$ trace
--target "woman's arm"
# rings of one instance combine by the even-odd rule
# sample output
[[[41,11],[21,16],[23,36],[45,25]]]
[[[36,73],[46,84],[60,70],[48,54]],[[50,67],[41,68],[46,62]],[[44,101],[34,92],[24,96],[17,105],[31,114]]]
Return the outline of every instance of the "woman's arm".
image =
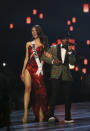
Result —
[[[28,47],[30,44],[30,42],[27,42],[26,45],[26,56],[25,57],[23,66],[21,76],[21,78],[24,82],[24,74],[26,66],[28,59]]]
[[[49,64],[52,64],[52,58],[53,60],[52,55],[51,47],[48,51],[44,51],[42,55],[41,60]]]
[[[49,58],[52,59],[52,54],[47,52],[44,52],[44,55]]]
[[[53,55],[53,47],[52,47],[47,51],[45,51],[42,55],[41,60],[45,61],[46,63],[51,64],[60,65],[61,63],[61,61],[60,60],[56,60],[54,59],[52,53]]]

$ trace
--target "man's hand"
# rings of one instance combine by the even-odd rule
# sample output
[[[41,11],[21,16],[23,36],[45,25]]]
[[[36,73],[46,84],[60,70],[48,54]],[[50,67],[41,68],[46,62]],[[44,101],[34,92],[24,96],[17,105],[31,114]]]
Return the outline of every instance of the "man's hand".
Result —
[[[68,47],[68,51],[71,51],[72,49],[72,45],[69,45]]]
[[[57,65],[60,65],[62,62],[59,60],[55,60],[54,59],[53,64]]]

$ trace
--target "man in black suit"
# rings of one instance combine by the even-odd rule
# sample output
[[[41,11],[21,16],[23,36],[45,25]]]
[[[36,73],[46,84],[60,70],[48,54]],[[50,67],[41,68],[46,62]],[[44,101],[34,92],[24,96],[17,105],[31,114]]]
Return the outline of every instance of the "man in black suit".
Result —
[[[72,76],[69,69],[69,64],[74,65],[75,63],[75,56],[72,50],[72,44],[71,44],[68,42],[69,38],[69,34],[68,36],[67,32],[63,32],[63,34],[62,32],[60,36],[61,42],[61,44],[60,45],[52,46],[48,51],[48,53],[52,55],[52,56],[53,57],[49,58],[44,55],[42,56],[42,60],[43,60],[48,63],[51,64],[52,64],[51,71],[51,86],[52,92],[51,90],[51,95],[49,103],[50,107],[50,117],[48,121],[50,122],[52,121],[56,121],[56,119],[54,115],[54,114],[56,103],[57,94],[58,94],[60,90],[60,94],[63,90],[65,101],[65,123],[75,122],[74,121],[73,119],[72,121],[71,114],[71,105],[72,101],[71,103],[72,89]]]

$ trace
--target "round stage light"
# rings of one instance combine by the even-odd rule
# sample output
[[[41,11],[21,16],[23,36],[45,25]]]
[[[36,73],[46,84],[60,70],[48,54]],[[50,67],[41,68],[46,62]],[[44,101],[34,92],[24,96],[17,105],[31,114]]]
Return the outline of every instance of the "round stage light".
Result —
[[[72,17],[72,23],[76,23],[76,17]]]
[[[87,69],[86,68],[82,68],[82,73],[85,74],[87,73]]]
[[[33,9],[33,15],[36,15],[37,14],[37,10],[35,9]]]
[[[85,13],[89,13],[89,4],[88,3],[84,3],[83,6],[83,12]]]
[[[88,63],[88,59],[85,58],[84,61],[84,65],[87,65]]]
[[[2,65],[3,65],[4,68],[6,65],[6,63],[4,61]]]
[[[74,30],[73,26],[70,26],[69,30],[72,31]]]
[[[61,43],[60,39],[57,39],[57,44],[61,44]]]
[[[9,26],[10,29],[13,29],[14,27],[13,23],[12,25],[11,23]]]
[[[71,21],[69,19],[67,22],[67,25],[71,25]]]
[[[31,22],[31,17],[26,17],[26,24],[30,24]]]
[[[77,73],[79,70],[79,69],[76,65],[75,70]]]
[[[90,45],[90,40],[87,40],[86,43],[88,45]]]
[[[44,17],[43,13],[40,13],[39,16],[40,19],[43,19]]]

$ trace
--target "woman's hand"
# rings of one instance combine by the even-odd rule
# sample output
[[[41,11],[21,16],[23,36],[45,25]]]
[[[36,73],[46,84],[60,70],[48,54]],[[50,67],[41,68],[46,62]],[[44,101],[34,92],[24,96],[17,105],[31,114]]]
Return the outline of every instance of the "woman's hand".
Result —
[[[44,52],[45,56],[51,59],[52,58],[52,54],[48,53],[49,52]]]
[[[21,77],[22,82],[24,82],[24,73],[22,73],[20,77]]]

